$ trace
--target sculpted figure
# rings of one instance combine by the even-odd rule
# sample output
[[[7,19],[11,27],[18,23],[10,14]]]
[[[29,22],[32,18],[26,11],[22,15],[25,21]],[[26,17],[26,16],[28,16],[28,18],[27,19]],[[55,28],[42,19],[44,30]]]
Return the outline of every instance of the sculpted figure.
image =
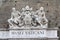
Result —
[[[9,19],[8,20],[8,21],[10,25],[9,24],[10,28],[12,26],[16,26],[18,24],[18,20],[17,22],[19,15],[20,17],[20,12],[18,11],[14,8],[12,8],[11,18]]]
[[[37,18],[35,18],[40,25],[42,27],[44,27],[43,28],[48,26],[48,20],[47,20],[45,15],[44,8],[42,7],[37,11],[35,17]],[[43,25],[43,24],[44,24],[45,25]]]
[[[45,15],[44,8],[42,7],[40,8],[41,12],[41,16],[42,18],[40,22],[41,24],[42,29],[43,28],[47,28],[48,24],[48,21]]]
[[[20,12],[18,11],[14,8],[12,8],[13,11],[11,15],[11,18],[13,18],[15,23],[17,23],[17,20],[20,15]]]

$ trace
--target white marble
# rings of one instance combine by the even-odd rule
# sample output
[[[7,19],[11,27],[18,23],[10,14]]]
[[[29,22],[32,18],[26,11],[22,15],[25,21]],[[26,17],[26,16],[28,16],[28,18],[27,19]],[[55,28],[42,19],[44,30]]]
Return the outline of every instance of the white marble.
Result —
[[[57,34],[57,30],[55,29],[54,31],[53,29],[49,30],[43,29],[39,29],[41,30],[14,30],[4,31],[0,31],[0,39],[4,39],[11,38],[58,38]]]
[[[48,21],[45,15],[44,8],[42,7],[40,7],[40,9],[36,11],[32,11],[34,10],[27,5],[25,8],[22,8],[22,12],[17,11],[14,6],[12,9],[11,17],[12,18],[8,19],[9,27],[13,29],[23,28],[27,28],[30,27],[28,28],[32,27],[35,28],[33,27],[44,28],[48,28]]]

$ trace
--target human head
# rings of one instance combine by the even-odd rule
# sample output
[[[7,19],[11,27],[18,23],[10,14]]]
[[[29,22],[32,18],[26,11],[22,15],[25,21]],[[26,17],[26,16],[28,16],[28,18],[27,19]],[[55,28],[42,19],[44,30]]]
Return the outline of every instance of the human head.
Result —
[[[15,6],[14,8],[13,6],[12,11],[16,11]]]
[[[42,6],[40,9],[41,12],[45,10],[44,9]]]

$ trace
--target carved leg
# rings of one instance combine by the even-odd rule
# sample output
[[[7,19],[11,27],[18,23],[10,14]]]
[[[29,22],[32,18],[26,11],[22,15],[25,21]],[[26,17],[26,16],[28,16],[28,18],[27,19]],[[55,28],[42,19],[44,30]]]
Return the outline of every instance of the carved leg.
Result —
[[[9,27],[12,27],[13,26],[13,22],[10,18],[8,21],[9,23]]]

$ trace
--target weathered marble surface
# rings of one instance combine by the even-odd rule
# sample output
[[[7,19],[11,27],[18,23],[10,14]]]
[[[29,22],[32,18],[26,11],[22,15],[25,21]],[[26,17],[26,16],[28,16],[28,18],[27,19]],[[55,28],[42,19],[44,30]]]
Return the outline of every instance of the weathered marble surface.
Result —
[[[37,10],[38,9],[42,6],[44,6],[46,12],[46,16],[49,21],[49,27],[53,27],[51,28],[56,27],[60,27],[60,0],[16,0],[18,1],[12,0],[7,0],[3,1],[2,7],[1,5],[0,7],[0,28],[8,28],[7,18],[8,20],[10,18],[11,8],[14,7],[15,4],[17,5],[15,6],[17,10],[20,10],[22,9],[21,8],[26,6],[27,4],[32,7],[33,7],[33,10]],[[15,2],[16,2],[17,3],[15,3]],[[38,7],[38,8],[37,9],[37,7]],[[1,38],[1,40],[2,40],[2,39]],[[20,9],[19,9],[19,8],[20,8]]]

